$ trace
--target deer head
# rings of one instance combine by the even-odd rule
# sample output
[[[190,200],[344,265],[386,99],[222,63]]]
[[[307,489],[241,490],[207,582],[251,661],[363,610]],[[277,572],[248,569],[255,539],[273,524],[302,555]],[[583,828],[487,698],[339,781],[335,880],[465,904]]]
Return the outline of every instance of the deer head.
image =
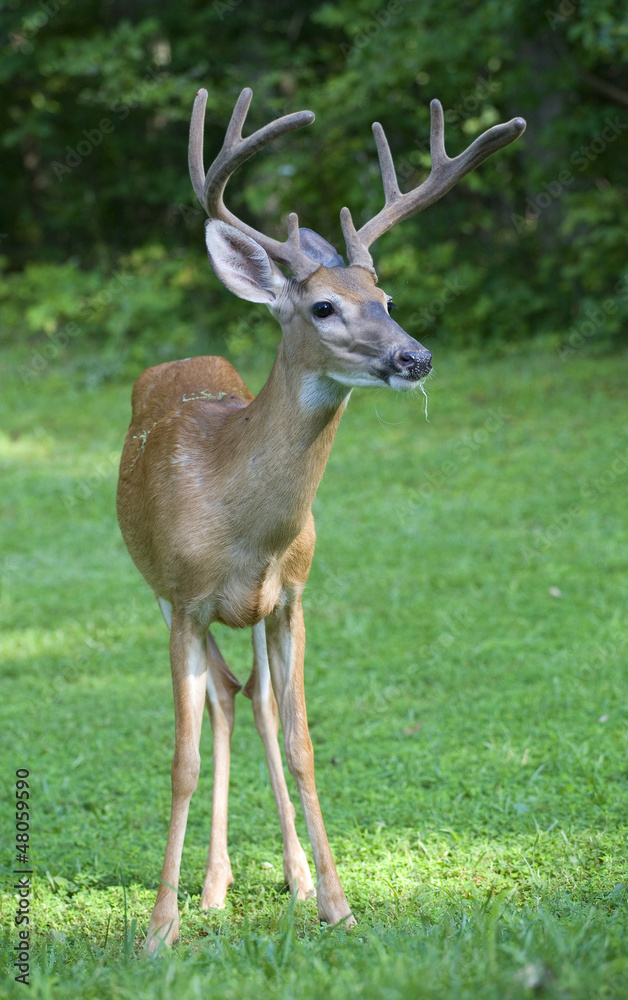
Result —
[[[349,209],[343,208],[340,215],[349,266],[328,242],[310,229],[299,228],[296,213],[288,216],[288,238],[282,242],[263,234],[237,218],[224,204],[223,195],[228,179],[238,166],[275,138],[315,120],[312,111],[302,111],[279,118],[243,139],[242,130],[253,92],[247,88],[242,91],[234,109],[221,150],[206,175],[203,163],[203,124],[208,91],[200,89],[195,100],[190,127],[189,166],[194,190],[207,213],[206,240],[211,265],[219,279],[240,298],[266,304],[281,324],[286,349],[311,368],[309,386],[316,386],[312,397],[331,400],[348,386],[385,384],[400,391],[415,387],[431,371],[431,354],[391,318],[392,298],[379,288],[369,246],[393,226],[430,205],[492,153],[515,140],[526,128],[521,117],[489,129],[456,158],[449,158],[444,147],[443,109],[438,100],[431,102],[431,173],[422,184],[405,194],[400,192],[390,150],[381,124],[373,124],[386,201],[380,212],[356,231]],[[287,276],[278,265],[288,268],[292,276]]]

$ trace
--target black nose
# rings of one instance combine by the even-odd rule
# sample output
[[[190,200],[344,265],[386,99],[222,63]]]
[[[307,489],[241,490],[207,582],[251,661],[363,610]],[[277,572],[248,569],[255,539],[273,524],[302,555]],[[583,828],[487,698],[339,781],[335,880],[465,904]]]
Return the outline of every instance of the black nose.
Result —
[[[430,352],[426,350],[415,352],[401,349],[393,355],[392,361],[393,365],[398,371],[403,372],[411,379],[418,379],[427,375],[431,370],[432,366],[431,362],[432,356]]]

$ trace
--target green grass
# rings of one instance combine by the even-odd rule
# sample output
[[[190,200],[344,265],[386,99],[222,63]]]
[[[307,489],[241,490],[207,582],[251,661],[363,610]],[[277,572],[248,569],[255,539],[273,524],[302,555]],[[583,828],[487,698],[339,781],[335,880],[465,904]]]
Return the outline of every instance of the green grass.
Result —
[[[235,881],[224,912],[204,915],[199,905],[209,831],[211,733],[205,721],[201,783],[192,804],[182,867],[181,944],[149,964],[139,958],[166,842],[173,727],[166,630],[150,593],[127,557],[115,520],[115,467],[129,415],[130,385],[79,385],[61,365],[22,385],[11,358],[0,390],[2,483],[1,640],[2,864],[7,875],[2,899],[3,997],[25,996],[13,979],[13,787],[16,768],[31,770],[33,998],[260,997],[609,998],[628,997],[626,817],[628,808],[626,658],[628,653],[626,357],[559,359],[537,343],[499,360],[439,351],[426,423],[421,399],[357,389],[342,424],[316,503],[318,547],[306,595],[308,705],[323,813],[343,884],[359,921],[351,932],[319,928],[314,905],[293,905],[281,888],[281,837],[249,702],[239,698],[233,754],[230,839]],[[245,677],[251,659],[249,635],[218,630],[218,642],[236,672]]]

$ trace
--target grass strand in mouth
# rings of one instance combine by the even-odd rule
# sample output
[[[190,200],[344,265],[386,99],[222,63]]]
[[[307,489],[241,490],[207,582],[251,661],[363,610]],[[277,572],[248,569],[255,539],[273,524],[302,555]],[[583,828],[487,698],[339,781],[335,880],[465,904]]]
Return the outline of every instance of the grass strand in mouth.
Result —
[[[426,390],[423,383],[424,379],[419,382],[419,387],[425,398],[425,418],[427,422],[429,422],[428,415],[428,398]]]

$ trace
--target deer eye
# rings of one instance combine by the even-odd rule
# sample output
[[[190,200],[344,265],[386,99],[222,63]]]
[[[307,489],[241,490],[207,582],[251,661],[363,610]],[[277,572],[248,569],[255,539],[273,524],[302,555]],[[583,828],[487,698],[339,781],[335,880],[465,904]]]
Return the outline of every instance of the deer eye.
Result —
[[[391,300],[387,302],[387,309],[389,314],[392,314],[391,313],[394,308],[398,308],[396,304]]]
[[[330,302],[326,301],[316,302],[312,307],[312,311],[313,315],[319,318],[323,318],[329,316],[334,312],[334,308]]]

